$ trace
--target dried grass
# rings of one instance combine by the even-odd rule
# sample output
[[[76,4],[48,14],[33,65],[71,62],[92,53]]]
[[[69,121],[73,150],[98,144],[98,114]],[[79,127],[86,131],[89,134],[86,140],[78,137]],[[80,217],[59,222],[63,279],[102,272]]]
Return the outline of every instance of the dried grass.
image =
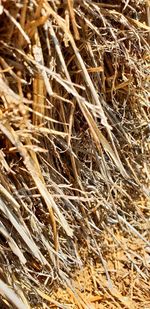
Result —
[[[149,197],[150,193],[150,163],[149,152],[150,148],[149,101],[149,54],[150,22],[149,18],[150,4],[147,0],[111,1],[72,0],[28,1],[2,0],[0,6],[0,96],[0,139],[1,143],[0,160],[0,280],[1,308],[92,308],[149,308],[150,233],[149,217],[150,213]]]

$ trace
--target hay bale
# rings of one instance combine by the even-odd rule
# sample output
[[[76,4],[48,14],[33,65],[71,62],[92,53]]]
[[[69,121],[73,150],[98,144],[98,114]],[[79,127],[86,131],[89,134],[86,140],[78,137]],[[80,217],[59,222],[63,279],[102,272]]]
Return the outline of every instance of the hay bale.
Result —
[[[59,299],[48,296],[52,287],[60,285],[67,286],[76,308],[87,307],[96,298],[90,298],[87,302],[73,289],[72,273],[85,266],[101,264],[107,280],[104,286],[118,302],[129,308],[129,304],[116,291],[117,284],[109,269],[110,240],[126,253],[125,260],[130,270],[132,264],[134,271],[146,281],[148,277],[148,262],[141,262],[148,254],[149,245],[148,222],[149,208],[148,204],[150,175],[149,170],[149,64],[149,2],[145,0],[106,2],[85,0],[49,1],[12,1],[5,0],[0,3],[0,42],[1,48],[0,67],[0,93],[1,97],[0,114],[0,137],[1,141],[0,160],[0,244],[1,248],[0,257],[0,287],[2,306],[9,309],[11,305],[20,308],[44,308],[50,303],[59,308],[66,308]],[[136,242],[133,250],[125,244],[130,240]],[[136,255],[137,239],[140,243],[140,254]],[[117,238],[117,233],[121,233],[121,240]]]

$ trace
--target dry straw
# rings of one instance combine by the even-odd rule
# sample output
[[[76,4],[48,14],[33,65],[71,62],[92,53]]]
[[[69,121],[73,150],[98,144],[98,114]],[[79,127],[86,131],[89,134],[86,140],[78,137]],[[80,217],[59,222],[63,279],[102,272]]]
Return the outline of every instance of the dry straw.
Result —
[[[150,193],[149,152],[150,148],[149,101],[149,60],[150,4],[148,0],[125,1],[57,0],[16,0],[1,0],[0,5],[0,138],[1,143],[0,158],[0,291],[2,308],[92,308],[149,308],[144,306],[149,306],[147,293],[150,263],[149,256],[150,241],[149,236]],[[90,287],[86,287],[87,282],[78,274],[78,284],[72,280],[72,273],[77,273],[79,268],[85,269]],[[61,285],[67,289],[65,295],[59,289],[55,296],[49,294]],[[136,292],[142,284],[143,294],[138,298]],[[123,288],[117,276],[121,276],[124,283],[128,281]]]

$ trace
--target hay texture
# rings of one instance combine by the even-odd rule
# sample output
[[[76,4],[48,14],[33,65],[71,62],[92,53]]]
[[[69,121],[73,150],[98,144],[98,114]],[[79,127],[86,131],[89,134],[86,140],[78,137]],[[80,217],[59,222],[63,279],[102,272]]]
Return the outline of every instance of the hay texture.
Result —
[[[0,0],[0,7],[0,196],[0,296],[1,308],[16,308],[20,309],[39,308],[150,308],[149,290],[150,250],[150,188],[150,117],[149,89],[150,41],[150,0],[105,1],[93,0]]]

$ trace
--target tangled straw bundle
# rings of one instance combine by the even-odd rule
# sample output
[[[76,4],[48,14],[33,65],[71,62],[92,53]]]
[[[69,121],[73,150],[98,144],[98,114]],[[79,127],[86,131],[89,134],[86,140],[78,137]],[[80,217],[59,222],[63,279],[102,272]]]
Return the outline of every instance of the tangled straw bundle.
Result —
[[[86,265],[99,263],[103,268],[107,283],[105,288],[118,298],[118,294],[114,293],[114,282],[107,265],[106,252],[110,251],[106,238],[112,238],[115,247],[126,252],[126,263],[132,266],[134,271],[147,281],[149,265],[148,258],[149,247],[148,216],[150,212],[148,201],[150,176],[149,169],[149,60],[149,32],[150,28],[149,11],[149,1],[143,0],[116,1],[66,0],[36,0],[7,0],[0,3],[0,96],[0,138],[1,142],[0,159],[0,287],[2,307],[11,308],[49,308],[50,303],[60,309],[66,306],[48,296],[52,286],[60,284],[68,286],[70,293],[75,293],[71,282],[72,272]],[[136,249],[128,250],[127,242],[131,239],[140,243],[140,253],[136,254]],[[116,231],[124,235],[122,239],[116,240]],[[84,308],[82,300],[81,305],[76,301],[74,308]],[[132,308],[123,301],[123,307]],[[89,307],[84,300],[85,308]]]

